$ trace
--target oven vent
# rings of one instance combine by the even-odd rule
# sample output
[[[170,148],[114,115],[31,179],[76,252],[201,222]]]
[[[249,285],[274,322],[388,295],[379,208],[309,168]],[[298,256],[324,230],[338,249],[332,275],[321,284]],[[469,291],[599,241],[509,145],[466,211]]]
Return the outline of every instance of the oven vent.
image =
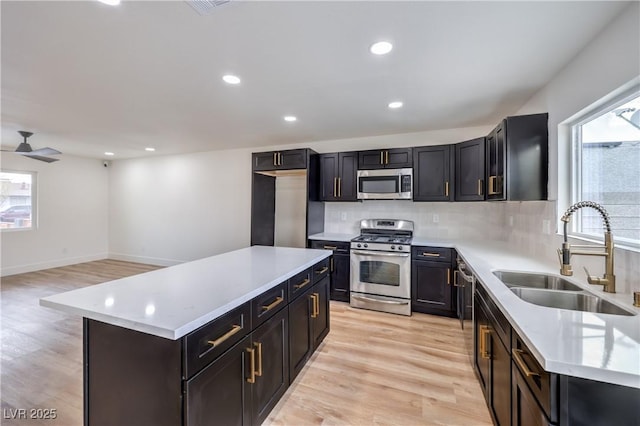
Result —
[[[189,0],[185,1],[200,15],[208,15],[212,13],[214,9],[225,4],[230,2],[232,0]]]

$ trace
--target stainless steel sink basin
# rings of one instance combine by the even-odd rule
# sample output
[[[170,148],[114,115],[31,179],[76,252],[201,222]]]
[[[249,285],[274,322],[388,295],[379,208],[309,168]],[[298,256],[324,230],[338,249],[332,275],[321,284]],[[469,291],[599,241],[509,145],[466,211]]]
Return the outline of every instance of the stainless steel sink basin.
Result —
[[[518,287],[512,287],[511,291],[524,301],[541,306],[579,311],[618,315],[632,316],[636,314],[627,311],[595,295],[585,292],[566,291]]]
[[[492,273],[503,282],[508,287],[521,287],[543,289],[561,290],[568,291],[580,291],[584,289],[560,277],[542,274],[501,271],[496,271]]]

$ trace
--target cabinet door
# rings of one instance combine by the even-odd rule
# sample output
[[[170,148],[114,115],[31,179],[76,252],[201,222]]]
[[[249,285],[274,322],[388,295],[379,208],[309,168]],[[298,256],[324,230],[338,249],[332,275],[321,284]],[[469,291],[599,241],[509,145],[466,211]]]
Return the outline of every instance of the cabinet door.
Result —
[[[413,148],[413,176],[414,182],[413,201],[449,201],[453,200],[453,187],[451,184],[451,157],[452,145],[436,146]]]
[[[312,286],[307,291],[289,305],[289,356],[290,382],[292,382],[305,364],[313,348],[311,335],[313,306],[311,296]]]
[[[250,411],[251,402],[250,397],[250,385],[247,380],[250,376],[247,347],[250,348],[250,338],[246,337],[223,355],[185,383],[185,424],[202,426],[229,425],[245,426],[251,424]]]
[[[385,168],[385,163],[386,159],[384,150],[369,150],[358,152],[358,169],[362,170],[381,169]]]
[[[330,277],[328,276],[324,278],[313,287],[312,296],[315,300],[312,300],[312,304],[315,303],[315,308],[312,313],[312,331],[313,349],[317,348],[329,331],[330,324],[329,321],[329,297]]]
[[[288,323],[288,310],[284,309],[255,330],[252,334],[251,344],[255,351],[255,383],[251,384],[252,412],[252,424],[261,424],[286,390],[289,384],[289,346]]]
[[[550,425],[543,410],[538,404],[534,396],[531,392],[516,365],[513,363],[512,372],[513,370],[512,387],[512,412],[511,421],[513,426],[546,426]]]
[[[455,145],[455,201],[475,201],[484,200],[485,196],[485,185],[484,181],[485,177],[485,138],[480,138],[460,143]]]
[[[262,171],[273,170],[277,168],[277,152],[262,152],[260,153],[253,153],[252,158],[253,160],[252,165],[254,171]]]
[[[454,312],[452,300],[453,286],[451,280],[451,269],[450,264],[443,262],[435,262],[415,261],[412,262],[412,310],[419,312],[453,316]]]
[[[504,121],[495,128],[487,138],[486,143],[486,172],[487,200],[505,200],[504,181],[504,175],[506,159],[505,152],[505,142]]]
[[[278,152],[279,169],[303,169],[307,168],[307,149],[295,149],[293,150],[287,150]]]
[[[385,168],[411,168],[413,164],[412,149],[410,148],[397,148],[385,150]]]
[[[336,152],[331,154],[322,154],[319,156],[320,160],[320,197],[322,201],[335,201],[338,199],[337,192],[337,181],[338,173],[337,175],[339,156]]]
[[[339,197],[338,200],[343,201],[357,201],[357,179],[358,157],[358,152],[345,152],[343,153],[339,153],[338,170],[337,175],[339,179],[338,186],[338,193]]]
[[[509,352],[502,343],[497,335],[492,330],[490,336],[491,376],[491,405],[496,421],[499,426],[507,426],[511,424],[511,358]]]
[[[490,331],[489,326],[488,315],[481,301],[475,296],[474,303],[474,363],[482,390],[489,405],[490,403],[489,387],[490,361],[490,350],[489,335]]]
[[[332,266],[331,283],[330,298],[333,300],[348,302],[350,301],[350,256],[347,254],[334,254]]]

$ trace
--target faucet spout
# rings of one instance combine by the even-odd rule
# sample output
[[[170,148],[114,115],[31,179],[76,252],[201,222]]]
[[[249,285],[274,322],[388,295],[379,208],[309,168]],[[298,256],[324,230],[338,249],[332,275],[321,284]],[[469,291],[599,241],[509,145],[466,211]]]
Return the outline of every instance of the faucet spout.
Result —
[[[600,205],[591,201],[582,201],[571,206],[564,214],[561,219],[564,223],[564,228],[562,248],[558,249],[558,253],[561,267],[560,271],[562,275],[569,276],[573,275],[571,263],[571,256],[576,255],[601,256],[605,257],[605,272],[603,277],[597,277],[590,275],[586,267],[587,281],[591,284],[604,286],[604,291],[615,293],[614,256],[614,247],[609,216],[606,210]],[[586,207],[595,208],[602,216],[605,228],[604,239],[604,247],[598,246],[578,246],[588,249],[597,248],[605,250],[600,252],[592,251],[572,251],[571,246],[568,242],[567,231],[567,227],[572,214],[578,210]]]

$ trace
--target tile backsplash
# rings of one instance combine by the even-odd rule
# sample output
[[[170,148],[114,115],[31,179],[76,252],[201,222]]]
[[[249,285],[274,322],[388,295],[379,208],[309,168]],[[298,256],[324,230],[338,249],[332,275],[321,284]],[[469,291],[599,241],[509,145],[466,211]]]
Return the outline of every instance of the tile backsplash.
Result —
[[[411,220],[415,223],[417,236],[447,239],[487,239],[504,241],[511,250],[517,251],[523,255],[557,262],[556,249],[560,247],[563,237],[557,234],[557,201],[495,202],[464,202],[448,203],[400,201],[389,201],[366,201],[355,203],[325,203],[325,233],[336,233],[355,234],[359,233],[359,220],[369,218],[387,218]],[[615,270],[617,282],[617,293],[627,293],[640,290],[640,253],[628,250],[615,249]],[[604,260],[600,257],[575,256],[572,260],[575,278],[586,282],[583,267],[587,267],[592,275],[601,275],[604,271]],[[583,245],[585,242],[576,240],[571,242]],[[615,228],[613,232],[615,242]]]

